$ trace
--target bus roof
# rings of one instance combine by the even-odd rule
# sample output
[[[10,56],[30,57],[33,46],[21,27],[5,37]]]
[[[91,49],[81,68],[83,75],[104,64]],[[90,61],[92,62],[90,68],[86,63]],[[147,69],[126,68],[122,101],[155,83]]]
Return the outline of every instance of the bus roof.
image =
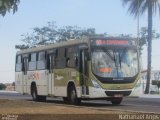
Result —
[[[44,50],[49,50],[55,48],[61,47],[65,46],[76,45],[84,43],[88,43],[89,39],[88,38],[84,38],[82,39],[71,39],[67,41],[53,44],[46,45],[37,47],[30,48],[18,51],[17,50],[17,54],[23,54],[32,52],[36,52]]]
[[[74,45],[76,45],[84,43],[89,43],[89,40],[103,39],[110,40],[115,40],[113,39],[120,40],[135,40],[135,38],[132,38],[128,37],[130,38],[124,37],[125,38],[121,37],[111,37],[97,36],[93,36],[91,37],[84,37],[81,39],[71,39],[67,41],[53,44],[46,45],[35,47],[22,50],[18,51],[17,50],[17,54],[23,54],[28,53],[41,51],[45,50],[49,50],[55,48],[67,46]]]

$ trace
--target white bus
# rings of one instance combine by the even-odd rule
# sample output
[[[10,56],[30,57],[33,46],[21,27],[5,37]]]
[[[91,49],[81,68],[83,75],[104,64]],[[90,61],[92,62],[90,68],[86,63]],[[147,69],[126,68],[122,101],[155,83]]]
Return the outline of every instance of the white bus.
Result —
[[[80,104],[81,100],[100,99],[105,99],[110,101],[114,104],[120,104],[124,96],[130,95],[139,78],[140,71],[139,68],[139,61],[138,50],[136,42],[134,39],[120,38],[114,37],[110,38],[100,37],[96,37],[92,38],[86,38],[78,40],[70,40],[65,42],[48,45],[39,47],[26,49],[21,51],[18,51],[16,55],[15,72],[16,76],[15,81],[16,87],[16,91],[23,94],[31,94],[34,101],[45,101],[47,97],[63,97],[64,101],[73,104]]]

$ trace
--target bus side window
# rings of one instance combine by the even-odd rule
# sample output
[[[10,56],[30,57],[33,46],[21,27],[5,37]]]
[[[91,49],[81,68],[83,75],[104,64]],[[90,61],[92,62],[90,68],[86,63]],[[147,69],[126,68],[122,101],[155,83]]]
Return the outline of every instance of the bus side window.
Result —
[[[24,73],[25,70],[24,59],[22,59],[22,70]]]
[[[47,66],[46,64],[48,71],[49,69],[49,72],[50,74],[53,69],[54,69],[55,65],[55,60],[54,56],[55,58],[54,54],[48,54],[47,57],[47,61],[46,59],[47,63],[46,62]]]
[[[37,65],[37,69],[40,70],[46,69],[46,52],[44,51],[40,52],[38,52],[38,58]]]
[[[67,54],[66,52],[67,62],[67,67],[77,67],[78,65],[78,51],[77,47],[71,47],[67,48]]]
[[[59,69],[61,69],[66,67],[66,61],[65,52],[65,48],[58,48],[57,51],[58,52],[55,60],[55,67]]]
[[[27,74],[28,66],[28,57],[24,57],[23,60],[23,65],[22,70],[24,73],[25,76]]]
[[[50,56],[51,55],[47,54],[47,58],[46,62],[47,66],[46,64],[48,70],[50,70]]]
[[[78,67],[78,57],[79,56],[75,57],[75,66]]]
[[[66,67],[69,67],[70,65],[70,58],[67,58],[66,61]]]
[[[21,55],[17,55],[16,58],[16,69],[15,67],[16,72],[18,72],[22,71],[22,56]]]
[[[37,62],[37,53],[31,53],[29,56],[29,68],[27,69],[32,70],[36,70]]]

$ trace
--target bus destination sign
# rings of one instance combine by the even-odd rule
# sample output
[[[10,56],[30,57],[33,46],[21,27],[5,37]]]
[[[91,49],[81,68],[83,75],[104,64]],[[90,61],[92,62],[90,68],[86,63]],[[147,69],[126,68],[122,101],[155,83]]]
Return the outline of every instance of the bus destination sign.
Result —
[[[129,41],[125,40],[96,40],[96,45],[129,45]]]
[[[129,43],[131,42],[127,40],[94,40],[94,43],[92,40],[92,45],[101,46],[105,45],[118,46],[129,46],[133,43]]]

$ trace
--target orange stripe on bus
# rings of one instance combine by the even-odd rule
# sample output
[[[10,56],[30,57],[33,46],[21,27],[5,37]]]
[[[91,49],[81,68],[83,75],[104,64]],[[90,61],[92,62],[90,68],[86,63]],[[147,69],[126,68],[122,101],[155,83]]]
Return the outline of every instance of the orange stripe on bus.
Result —
[[[99,71],[102,72],[112,72],[112,68],[108,68],[104,67],[106,68],[100,68]]]

